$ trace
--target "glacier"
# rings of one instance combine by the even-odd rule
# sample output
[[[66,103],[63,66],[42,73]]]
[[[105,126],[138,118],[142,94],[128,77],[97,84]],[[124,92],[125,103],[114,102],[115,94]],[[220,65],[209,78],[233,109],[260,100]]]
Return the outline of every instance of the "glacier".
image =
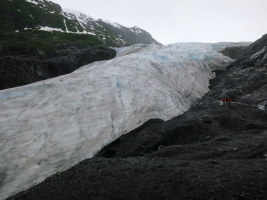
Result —
[[[201,97],[208,91],[209,79],[214,77],[213,70],[222,69],[233,60],[217,51],[227,46],[226,44],[184,43],[177,43],[165,46],[161,45],[136,45],[117,49],[117,56],[111,60],[97,62],[84,66],[70,74],[20,87],[0,91],[0,199],[4,199],[21,191],[25,190],[42,181],[48,176],[67,169],[81,161],[92,156],[104,146],[150,119],[155,118],[167,120],[188,110],[193,101]]]

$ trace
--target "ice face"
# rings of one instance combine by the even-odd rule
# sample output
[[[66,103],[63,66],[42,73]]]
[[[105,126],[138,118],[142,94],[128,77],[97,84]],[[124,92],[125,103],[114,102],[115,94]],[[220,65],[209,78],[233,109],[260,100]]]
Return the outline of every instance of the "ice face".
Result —
[[[70,74],[21,87],[0,91],[0,199],[4,199],[9,196],[26,189],[42,181],[50,175],[68,168],[87,158],[91,157],[104,146],[124,134],[132,130],[151,118],[159,118],[167,120],[186,111],[194,100],[203,96],[207,91],[213,68],[218,66],[223,67],[232,60],[215,51],[214,44],[190,43],[179,43],[166,46],[150,45],[138,45],[117,49],[118,54],[116,58],[87,65]]]

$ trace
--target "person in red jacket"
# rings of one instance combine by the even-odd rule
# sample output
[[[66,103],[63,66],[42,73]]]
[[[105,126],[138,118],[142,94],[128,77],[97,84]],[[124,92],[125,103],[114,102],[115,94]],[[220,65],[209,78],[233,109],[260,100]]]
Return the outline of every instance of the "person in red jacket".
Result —
[[[220,100],[224,103],[228,103],[230,105],[232,101],[232,99],[228,98],[223,98]]]

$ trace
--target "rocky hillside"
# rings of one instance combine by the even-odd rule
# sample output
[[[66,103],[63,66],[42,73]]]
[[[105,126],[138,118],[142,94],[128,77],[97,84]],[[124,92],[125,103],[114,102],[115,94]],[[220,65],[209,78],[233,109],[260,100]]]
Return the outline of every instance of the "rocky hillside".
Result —
[[[221,52],[225,55],[233,59],[237,59],[240,58],[241,55],[247,47],[245,46],[234,46],[232,47],[228,47],[222,50]]]
[[[0,56],[0,89],[5,89],[20,86],[47,79],[70,73],[82,66],[95,61],[100,61],[114,58],[116,54],[115,50],[104,47],[94,47],[83,49],[69,47],[69,49],[61,50],[55,52],[56,56],[54,57],[42,58],[30,56],[9,55],[5,56]],[[40,54],[40,57],[47,56],[44,51],[39,50],[36,54]]]
[[[44,0],[0,0],[0,30],[7,32],[20,32],[26,30],[58,31],[68,33],[87,34],[94,35],[106,45],[109,46],[122,46],[140,43],[150,44],[153,43],[158,44],[158,42],[152,38],[149,33],[137,27],[128,28],[117,23],[112,23],[99,19],[95,19],[83,13],[69,10],[63,10],[61,6],[50,1]]]
[[[50,1],[42,0],[0,0],[0,7],[0,90],[24,85],[49,78],[69,73],[86,64],[96,61],[111,59],[115,57],[116,53],[109,47],[117,47],[126,46],[139,43],[150,44],[159,44],[149,33],[137,27],[129,28],[116,23],[112,23],[99,19],[95,19],[85,14],[76,11],[64,10],[57,4]]]
[[[249,43],[236,43],[230,47],[228,47],[222,50],[221,52],[225,55],[230,57],[234,59],[238,59],[248,57],[263,49],[266,45],[267,47],[267,34],[265,34],[258,40],[251,44]]]
[[[82,35],[57,32],[52,33],[43,31],[27,31],[19,33],[0,33],[0,89],[5,89],[20,86],[66,74],[72,72],[82,66],[90,63],[96,61],[111,59],[116,56],[115,50],[114,50],[102,45],[104,44],[94,36],[90,35]]]
[[[267,50],[264,38],[250,45],[246,51],[242,53],[244,57],[232,63],[224,70],[216,71],[216,78],[211,81],[211,90],[202,98],[196,101],[186,113],[167,121],[157,120],[151,120],[134,130],[122,136],[101,150],[94,159],[89,159],[84,161],[64,172],[49,177],[42,183],[9,199],[102,199],[169,199],[173,200],[180,199],[266,199],[267,193],[267,97]],[[221,102],[221,98],[232,98],[231,104]]]

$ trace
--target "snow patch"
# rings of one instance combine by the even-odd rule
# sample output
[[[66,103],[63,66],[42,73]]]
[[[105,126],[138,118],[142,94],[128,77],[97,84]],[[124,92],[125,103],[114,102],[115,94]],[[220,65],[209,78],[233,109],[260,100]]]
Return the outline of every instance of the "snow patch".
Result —
[[[38,2],[34,0],[25,0],[28,2],[33,4],[38,5]]]
[[[92,32],[82,31],[82,32],[77,29],[77,26],[76,28],[77,32],[75,32],[69,31],[65,22],[65,19],[64,21],[66,29],[66,31],[63,30],[59,28],[54,28],[46,26],[44,27],[40,26],[39,25],[38,30],[52,32],[54,31],[63,32],[77,34],[83,34],[96,35],[96,34]],[[32,30],[32,28],[24,28],[24,30]]]
[[[53,32],[53,31],[64,32],[62,29],[58,28],[54,28],[46,26],[44,27],[40,26],[39,29],[39,30]]]
[[[72,10],[73,9],[62,8],[63,12],[68,13],[70,13],[74,15],[79,19],[81,17],[87,17],[85,18],[95,19],[93,17],[80,11]]]
[[[109,21],[101,19],[95,19],[92,17],[82,12],[74,10],[63,8],[61,14],[67,18],[73,20],[73,19],[77,20],[84,30],[87,30],[86,26],[90,26],[91,29],[95,29],[95,24],[96,25],[103,28],[103,26],[98,22],[104,22],[116,28],[127,28],[136,33],[137,34],[143,33],[142,32],[142,30],[138,27],[129,27],[123,26],[118,23],[117,22],[113,23]],[[127,42],[123,41],[121,42],[125,43]],[[88,34],[93,34],[89,32]],[[79,33],[83,33],[85,32],[81,32]],[[103,30],[106,31],[106,29]],[[93,23],[94,25],[92,25]]]
[[[122,26],[119,24],[115,22],[116,23],[112,23],[110,24],[117,28],[121,28]]]
[[[142,33],[142,30],[138,27],[136,26],[130,29],[133,33],[134,32],[138,34]]]
[[[267,101],[264,101],[259,104],[258,105],[258,109],[263,110],[267,110]]]
[[[69,32],[68,28],[66,24],[66,20],[64,18],[64,23],[67,34]]]

